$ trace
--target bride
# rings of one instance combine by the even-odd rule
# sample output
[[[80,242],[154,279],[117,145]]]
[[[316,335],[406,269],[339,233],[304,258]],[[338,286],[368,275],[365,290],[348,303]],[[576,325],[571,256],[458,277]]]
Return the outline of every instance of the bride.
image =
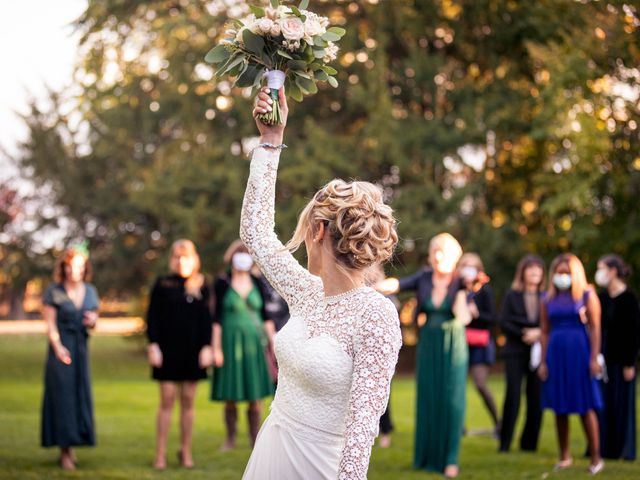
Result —
[[[383,202],[380,190],[370,183],[333,180],[319,190],[302,212],[295,233],[285,248],[274,233],[274,209],[276,176],[288,110],[284,93],[280,90],[283,125],[267,126],[256,120],[262,143],[254,150],[241,216],[240,235],[262,272],[288,303],[291,313],[291,319],[275,338],[275,350],[279,366],[279,383],[269,416],[263,425],[243,476],[243,480],[353,480],[366,478],[371,448],[378,431],[378,423],[388,400],[390,383],[402,343],[397,313],[393,303],[365,285],[366,270],[389,259],[397,242],[393,210]],[[265,88],[257,97],[253,117],[270,110],[272,104]],[[304,243],[307,251],[308,270],[302,267],[290,253]]]

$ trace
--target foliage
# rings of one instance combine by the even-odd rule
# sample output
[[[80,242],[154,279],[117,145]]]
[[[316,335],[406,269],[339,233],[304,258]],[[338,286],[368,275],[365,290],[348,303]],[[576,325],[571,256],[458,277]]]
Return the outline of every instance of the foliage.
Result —
[[[278,224],[284,238],[294,229],[296,215],[313,192],[332,177],[357,178],[379,183],[396,210],[402,241],[394,271],[404,275],[422,264],[430,236],[445,229],[460,237],[465,249],[479,251],[498,290],[508,284],[519,255],[535,251],[548,258],[570,249],[585,259],[591,272],[599,254],[618,252],[640,271],[640,223],[637,199],[640,193],[639,121],[640,59],[638,8],[618,1],[516,2],[512,0],[358,1],[331,0],[312,4],[317,12],[348,31],[341,41],[337,90],[320,83],[317,94],[292,107],[277,192]],[[243,154],[250,150],[254,133],[249,89],[233,88],[229,82],[214,78],[212,69],[202,61],[212,44],[223,38],[227,19],[247,16],[247,5],[240,1],[193,2],[166,0],[143,2],[107,2],[92,0],[76,25],[83,34],[75,86],[61,105],[28,120],[32,135],[18,161],[33,180],[51,188],[51,199],[90,241],[101,287],[136,292],[150,283],[150,276],[166,269],[166,253],[170,242],[180,237],[194,238],[200,250],[206,272],[218,271],[225,246],[237,236],[239,210],[248,166]]]

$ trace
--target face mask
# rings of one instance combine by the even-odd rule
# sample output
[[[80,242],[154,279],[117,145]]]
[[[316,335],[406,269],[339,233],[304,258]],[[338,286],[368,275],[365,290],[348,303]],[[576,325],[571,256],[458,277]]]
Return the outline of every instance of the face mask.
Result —
[[[570,274],[555,274],[553,277],[553,282],[556,287],[560,290],[568,290],[571,286],[572,283]]]
[[[460,271],[460,275],[466,280],[475,280],[478,274],[478,270],[476,267],[470,266],[464,266]]]
[[[242,252],[240,252],[233,255],[232,260],[232,264],[233,268],[239,271],[247,272],[252,269],[253,264],[253,260],[250,254]]]
[[[598,269],[596,272],[595,277],[595,281],[597,285],[604,288],[608,287],[609,283],[610,283],[610,279],[606,271],[602,269]]]

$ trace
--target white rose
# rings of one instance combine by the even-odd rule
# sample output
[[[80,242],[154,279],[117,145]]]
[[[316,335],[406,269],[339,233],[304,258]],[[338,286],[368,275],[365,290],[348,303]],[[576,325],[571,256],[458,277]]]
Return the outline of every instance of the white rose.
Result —
[[[279,24],[275,22],[273,22],[270,32],[271,36],[275,37],[280,35],[281,33],[281,28]]]
[[[303,38],[305,32],[303,23],[298,17],[293,16],[287,17],[279,21],[282,35],[288,40],[297,41]]]
[[[326,29],[322,27],[322,26],[317,20],[313,19],[307,19],[304,24],[305,36],[304,34],[305,40],[309,40],[313,37],[326,33]]]
[[[256,27],[258,31],[257,33],[262,34],[260,35],[265,35],[270,33],[274,23],[271,19],[267,18],[261,18],[256,21]]]

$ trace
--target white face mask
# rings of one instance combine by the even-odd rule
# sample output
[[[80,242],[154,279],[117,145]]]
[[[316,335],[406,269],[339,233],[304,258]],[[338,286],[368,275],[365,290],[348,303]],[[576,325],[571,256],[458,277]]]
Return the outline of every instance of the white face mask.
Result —
[[[560,290],[568,290],[571,286],[572,283],[570,274],[560,274],[556,273],[553,277],[553,282],[556,287]]]
[[[608,273],[603,269],[598,269],[596,272],[595,277],[595,281],[598,286],[605,288],[609,285],[611,280],[609,277]]]
[[[461,267],[460,273],[461,277],[466,280],[470,281],[475,280],[478,274],[478,270],[476,267],[470,266],[466,266],[462,268]]]
[[[245,272],[250,271],[253,265],[253,260],[250,254],[243,252],[239,252],[234,254],[232,258],[232,267],[237,270]]]

